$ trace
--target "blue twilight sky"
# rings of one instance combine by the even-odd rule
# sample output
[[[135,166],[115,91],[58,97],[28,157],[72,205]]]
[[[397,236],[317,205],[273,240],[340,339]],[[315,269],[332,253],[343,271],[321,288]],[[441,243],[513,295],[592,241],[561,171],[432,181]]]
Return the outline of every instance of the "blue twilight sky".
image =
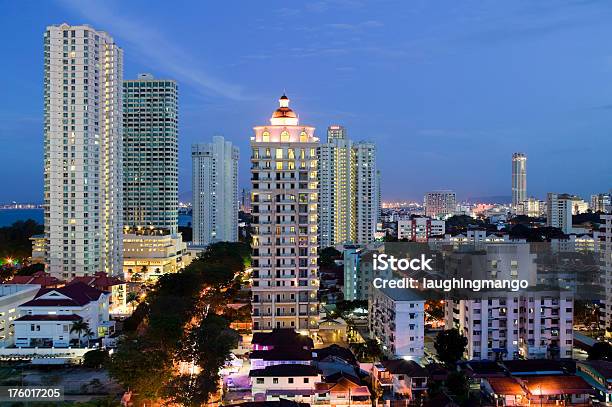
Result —
[[[429,189],[454,189],[460,198],[510,195],[510,157],[515,150],[528,153],[528,194],[543,197],[547,191],[576,193],[585,196],[612,188],[612,1],[404,1],[326,0],[300,1],[103,1],[0,1],[0,96],[0,141],[2,156],[0,175],[0,201],[42,201],[43,33],[47,24],[88,24],[110,33],[125,52],[125,78],[133,78],[141,71],[180,82],[180,191],[190,191],[190,144],[207,141],[215,134],[222,134],[241,147],[240,185],[248,186],[248,143],[252,126],[266,123],[284,88],[304,123],[316,126],[320,138],[331,123],[345,124],[352,139],[376,141],[384,199],[419,199]]]

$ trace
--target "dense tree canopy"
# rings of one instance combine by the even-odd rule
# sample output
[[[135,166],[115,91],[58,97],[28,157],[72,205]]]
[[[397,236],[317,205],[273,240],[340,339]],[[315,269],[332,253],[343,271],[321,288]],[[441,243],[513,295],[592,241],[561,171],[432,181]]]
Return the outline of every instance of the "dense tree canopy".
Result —
[[[226,319],[223,315],[227,305],[238,292],[243,271],[250,265],[250,251],[247,244],[239,243],[219,243],[210,246],[186,268],[177,273],[163,275],[156,283],[153,289],[138,306],[132,316],[125,321],[124,328],[125,336],[108,364],[111,376],[124,386],[133,390],[140,397],[153,400],[160,399],[171,399],[186,405],[195,405],[208,399],[216,390],[218,382],[218,372],[228,358],[230,350],[236,345],[237,334],[229,328],[229,323],[237,316],[235,312]],[[186,377],[175,365],[180,362],[195,363],[202,373]]]
[[[0,228],[0,258],[4,259],[8,257],[18,259],[25,259],[31,256],[32,246],[30,239],[33,235],[42,234],[44,231],[44,226],[29,218],[28,220],[15,222],[13,225]]]
[[[464,352],[468,341],[467,338],[460,334],[456,328],[439,332],[435,339],[434,347],[435,347],[438,357],[441,361],[447,365],[453,365],[462,358]]]

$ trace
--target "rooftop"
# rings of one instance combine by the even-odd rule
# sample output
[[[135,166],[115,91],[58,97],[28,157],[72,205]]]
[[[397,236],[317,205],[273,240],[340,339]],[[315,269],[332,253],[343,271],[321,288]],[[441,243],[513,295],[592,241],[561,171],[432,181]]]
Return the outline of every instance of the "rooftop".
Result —
[[[404,374],[410,377],[428,377],[427,371],[421,366],[417,363],[413,361],[409,361],[402,359],[397,359],[393,360],[386,360],[381,362],[384,367],[392,374]]]
[[[298,364],[282,364],[278,365],[269,366],[263,369],[255,369],[250,371],[249,376],[252,377],[288,377],[311,376],[316,376],[322,373],[318,369],[310,365]]]

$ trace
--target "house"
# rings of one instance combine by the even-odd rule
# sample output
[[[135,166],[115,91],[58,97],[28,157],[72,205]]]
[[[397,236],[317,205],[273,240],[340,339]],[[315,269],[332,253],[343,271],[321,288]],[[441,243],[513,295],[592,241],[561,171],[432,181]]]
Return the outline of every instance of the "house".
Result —
[[[612,362],[606,361],[595,360],[593,361],[581,361],[577,363],[577,374],[593,387],[598,398],[606,406],[612,406]]]
[[[482,381],[482,389],[493,398],[494,404],[496,406],[517,406],[528,405],[529,401],[527,391],[523,387],[518,379],[506,376],[504,377],[490,377]]]
[[[419,397],[427,388],[428,372],[416,362],[402,359],[382,361],[373,365],[371,373],[373,385],[382,387],[383,395],[386,394],[394,398],[405,399],[414,399]]]
[[[275,348],[277,349],[265,350],[255,350],[250,353],[249,357],[252,369],[262,369],[271,366],[285,364],[295,364],[310,365],[312,360],[312,354],[310,350],[302,349],[291,349]]]
[[[250,371],[249,376],[251,380],[251,390],[254,401],[270,401],[283,399],[287,399],[299,402],[309,402],[311,398],[315,393],[316,384],[321,382],[322,378],[321,373],[318,369],[310,365],[296,364],[281,364],[264,367],[263,369],[254,369]]]
[[[370,406],[372,403],[370,397],[370,392],[367,386],[360,385],[360,383],[346,377],[341,377],[335,382],[329,382],[326,377],[326,383],[317,383],[315,387],[315,394],[312,399],[312,404],[319,405],[342,406],[340,405],[354,406],[359,405]]]
[[[299,334],[292,329],[275,328],[270,332],[255,332],[251,341],[253,350],[268,350],[282,348],[302,349],[311,350],[314,346],[313,339],[307,336]]]
[[[592,387],[581,377],[574,375],[538,375],[523,377],[498,377],[485,379],[482,384],[482,389],[494,399],[497,406],[552,405],[590,406],[590,395],[594,393]]]
[[[18,306],[34,298],[41,286],[34,284],[4,284],[0,286],[0,347],[3,348],[14,345],[14,326],[13,321],[19,317],[18,310]]]
[[[5,284],[34,284],[38,285],[42,288],[55,288],[64,285],[64,282],[53,276],[43,271],[38,271],[29,276],[14,276]]]
[[[19,318],[14,320],[15,340],[15,346],[19,348],[40,347],[69,347],[73,342],[80,346],[87,340],[96,340],[107,337],[114,331],[114,322],[109,320],[109,301],[110,293],[89,286],[81,282],[77,282],[60,288],[41,288],[32,299],[22,304],[18,308]],[[71,332],[72,326],[78,322],[87,322],[92,333],[88,338],[86,332]]]
[[[68,284],[72,284],[77,282],[81,282],[102,291],[111,293],[109,311],[112,314],[119,314],[126,313],[127,283],[121,279],[107,274],[103,272],[98,272],[93,275],[87,276],[81,276],[73,278]]]

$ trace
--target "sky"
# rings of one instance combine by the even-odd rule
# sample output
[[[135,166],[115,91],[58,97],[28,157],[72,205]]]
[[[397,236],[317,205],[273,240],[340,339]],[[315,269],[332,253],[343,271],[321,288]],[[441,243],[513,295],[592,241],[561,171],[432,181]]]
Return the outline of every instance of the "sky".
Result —
[[[528,194],[541,198],[548,192],[566,192],[588,197],[612,187],[612,1],[463,1],[389,0],[235,1],[103,1],[58,0],[34,2],[0,0],[0,53],[3,57],[0,66],[0,203],[43,200],[43,35],[46,26],[66,22],[73,25],[87,24],[110,33],[124,50],[124,79],[132,79],[142,72],[179,81],[179,189],[184,197],[191,188],[190,144],[210,141],[213,135],[221,134],[241,148],[240,187],[249,185],[249,140],[253,126],[267,123],[285,89],[303,124],[314,125],[321,140],[329,124],[345,125],[351,139],[373,141],[377,145],[383,200],[421,200],[426,190],[453,189],[460,199],[511,195],[511,154],[518,150],[528,155]]]

